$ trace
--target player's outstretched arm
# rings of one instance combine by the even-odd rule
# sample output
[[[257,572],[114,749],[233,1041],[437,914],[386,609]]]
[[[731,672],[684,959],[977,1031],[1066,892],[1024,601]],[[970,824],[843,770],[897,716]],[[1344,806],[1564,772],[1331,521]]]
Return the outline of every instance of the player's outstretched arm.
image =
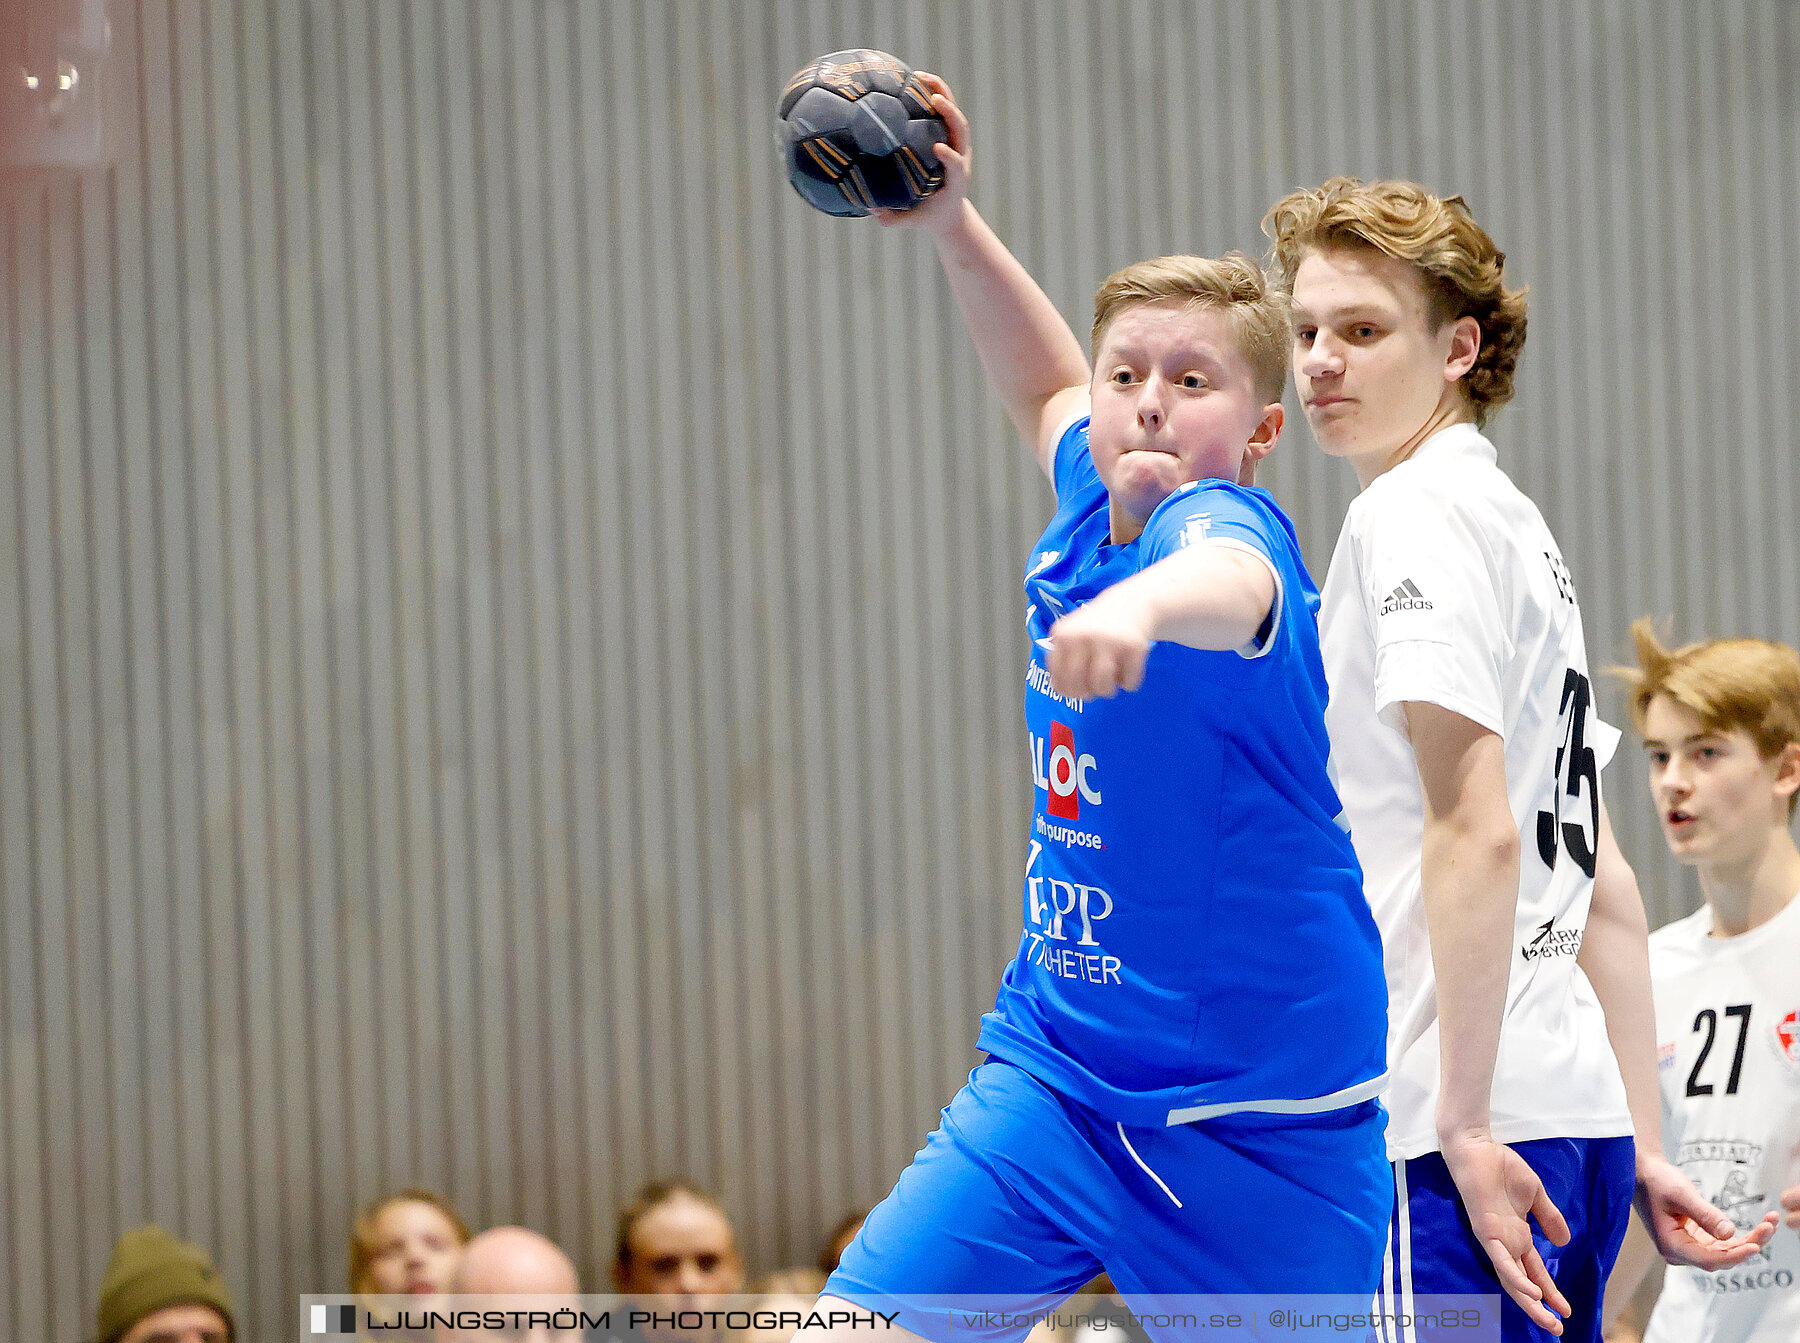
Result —
[[[1532,1242],[1529,1219],[1534,1217],[1553,1244],[1567,1244],[1570,1232],[1535,1171],[1520,1156],[1491,1137],[1489,1100],[1509,977],[1518,889],[1520,844],[1507,793],[1503,741],[1497,734],[1440,705],[1408,702],[1405,711],[1425,803],[1422,884],[1435,974],[1440,1035],[1440,1095],[1437,1123],[1441,1152],[1468,1214],[1472,1230],[1493,1263],[1504,1290],[1539,1327],[1558,1335],[1571,1309]]]
[[[1111,587],[1052,626],[1046,663],[1056,693],[1075,699],[1109,698],[1120,690],[1135,691],[1142,682],[1149,649],[1159,639],[1210,650],[1240,649],[1252,643],[1267,618],[1276,597],[1275,579],[1268,563],[1235,547],[1203,543],[1184,548]]]
[[[1638,1209],[1658,1251],[1670,1262],[1712,1271],[1744,1262],[1772,1237],[1779,1223],[1774,1213],[1741,1237],[1729,1217],[1703,1198],[1686,1175],[1665,1157],[1661,1133],[1662,1114],[1655,1059],[1654,1008],[1649,967],[1647,920],[1635,874],[1619,849],[1606,812],[1602,808],[1593,897],[1578,960],[1605,1012],[1609,1039],[1623,1075],[1635,1135]]]
[[[931,233],[955,299],[992,387],[1046,474],[1050,476],[1056,431],[1088,407],[1090,371],[1083,348],[1058,310],[967,199],[972,163],[968,121],[942,78],[920,70],[917,77],[932,95],[933,106],[945,122],[950,142],[936,151],[945,173],[942,186],[910,211],[876,210],[876,216],[884,226],[924,228]]]

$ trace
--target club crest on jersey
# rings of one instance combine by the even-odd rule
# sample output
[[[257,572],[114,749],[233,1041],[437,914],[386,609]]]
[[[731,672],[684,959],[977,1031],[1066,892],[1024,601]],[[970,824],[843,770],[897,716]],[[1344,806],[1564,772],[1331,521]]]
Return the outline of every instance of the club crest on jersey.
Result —
[[[1065,820],[1079,820],[1083,801],[1098,806],[1103,800],[1096,775],[1097,763],[1093,755],[1078,753],[1071,727],[1059,721],[1053,721],[1048,741],[1033,734],[1030,740],[1035,785],[1047,792],[1046,811],[1050,816]]]
[[[1790,1068],[1800,1071],[1800,1010],[1791,1011],[1776,1024],[1773,1031],[1775,1045],[1782,1059]]]
[[[1184,524],[1181,535],[1181,544],[1184,548],[1206,540],[1212,525],[1212,516],[1209,512],[1194,515]]]

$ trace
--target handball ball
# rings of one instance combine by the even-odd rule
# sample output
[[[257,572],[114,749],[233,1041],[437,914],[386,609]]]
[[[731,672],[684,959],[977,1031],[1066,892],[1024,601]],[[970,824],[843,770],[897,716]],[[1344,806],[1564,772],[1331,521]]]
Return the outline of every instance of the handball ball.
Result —
[[[876,207],[911,209],[941,185],[944,175],[933,146],[949,139],[943,120],[934,113],[928,93],[910,68],[886,52],[854,48],[822,56],[797,73],[787,84],[779,100],[777,139],[791,183],[808,203],[831,216],[866,216]]]

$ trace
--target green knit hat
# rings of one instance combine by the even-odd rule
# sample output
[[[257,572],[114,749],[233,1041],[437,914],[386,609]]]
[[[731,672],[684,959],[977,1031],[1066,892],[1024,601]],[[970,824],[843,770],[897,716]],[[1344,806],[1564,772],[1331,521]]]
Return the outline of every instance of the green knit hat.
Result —
[[[202,1304],[218,1310],[231,1336],[236,1337],[230,1293],[205,1250],[181,1240],[154,1223],[126,1232],[116,1244],[102,1286],[98,1312],[98,1343],[115,1343],[138,1321],[160,1310],[180,1304]]]

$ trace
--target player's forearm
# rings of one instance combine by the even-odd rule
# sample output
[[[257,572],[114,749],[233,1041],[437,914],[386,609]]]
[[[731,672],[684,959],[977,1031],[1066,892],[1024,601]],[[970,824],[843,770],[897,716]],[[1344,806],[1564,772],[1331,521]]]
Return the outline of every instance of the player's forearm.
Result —
[[[1654,1005],[1649,967],[1647,920],[1634,872],[1619,851],[1603,813],[1593,897],[1578,960],[1603,1008],[1609,1039],[1623,1078],[1635,1135],[1639,1168],[1648,1160],[1662,1160],[1661,1105],[1655,1061]]]
[[[1609,1042],[1619,1065],[1632,1122],[1639,1168],[1648,1160],[1662,1160],[1660,1100],[1657,1089],[1654,1034],[1650,1026],[1653,1010],[1648,982],[1647,958],[1633,949],[1632,940],[1626,931],[1589,918],[1580,959],[1604,1011]],[[1635,982],[1641,972],[1642,983]]]
[[[1150,640],[1173,642],[1197,649],[1233,651],[1251,643],[1266,620],[1275,598],[1274,578],[1265,562],[1224,545],[1198,544],[1156,562],[1138,574],[1117,584],[1097,600],[1118,602],[1140,612]]]
[[[1447,1144],[1459,1137],[1488,1135],[1490,1120],[1490,1095],[1504,1012],[1512,954],[1519,873],[1519,841],[1508,811],[1503,822],[1478,812],[1427,820],[1424,837],[1422,879],[1436,985],[1439,1022],[1440,1092],[1437,1119],[1439,1139]]]
[[[1025,441],[1036,448],[1043,406],[1058,392],[1088,383],[1089,369],[1083,347],[1052,302],[967,199],[952,221],[933,235],[953,295],[990,382]]]

